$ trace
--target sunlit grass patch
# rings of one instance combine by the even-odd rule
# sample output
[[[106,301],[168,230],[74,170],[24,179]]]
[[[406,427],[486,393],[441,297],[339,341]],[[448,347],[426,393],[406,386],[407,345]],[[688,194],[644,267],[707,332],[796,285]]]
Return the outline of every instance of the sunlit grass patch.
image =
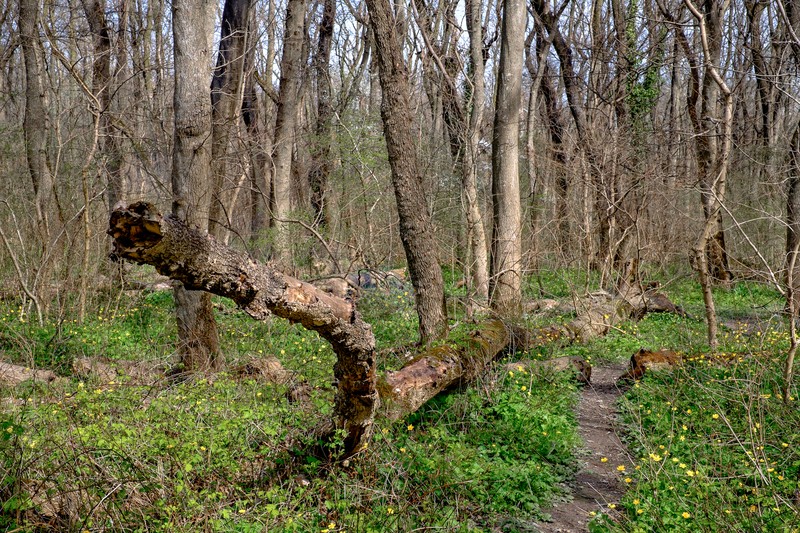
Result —
[[[764,353],[725,353],[721,359],[699,354],[687,359],[687,364],[673,373],[654,373],[633,387],[621,403],[632,451],[639,458],[630,488],[622,503],[624,523],[611,528],[627,531],[783,531],[797,523],[800,464],[800,414],[796,400],[785,404],[781,399],[781,368],[775,351]]]

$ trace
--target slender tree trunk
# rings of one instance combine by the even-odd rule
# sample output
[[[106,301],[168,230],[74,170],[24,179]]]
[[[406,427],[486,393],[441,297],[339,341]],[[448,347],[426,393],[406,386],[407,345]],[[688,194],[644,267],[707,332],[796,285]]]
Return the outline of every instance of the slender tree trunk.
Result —
[[[438,263],[436,239],[424,192],[422,176],[419,170],[412,128],[414,123],[411,111],[409,77],[398,34],[398,28],[388,0],[368,0],[369,20],[374,36],[383,98],[381,110],[387,147],[400,223],[400,232],[414,289],[419,320],[421,343],[425,344],[445,336],[448,328],[441,268]]]
[[[712,106],[716,107],[716,102],[711,103],[707,98],[721,93],[724,99],[724,107],[720,131],[721,142],[717,147],[716,140],[704,139],[707,144],[703,146],[709,153],[700,161],[707,166],[703,171],[705,180],[702,184],[703,202],[706,224],[694,247],[695,266],[698,271],[703,291],[708,331],[708,340],[710,348],[715,351],[717,347],[717,319],[711,287],[712,278],[727,273],[727,259],[724,246],[724,236],[721,225],[721,212],[725,197],[727,174],[732,143],[733,103],[732,92],[720,74],[716,63],[719,59],[722,20],[727,4],[717,10],[710,0],[704,4],[705,11],[701,12],[690,0],[684,0],[699,26],[705,66],[703,122],[710,122],[707,114]],[[710,87],[712,82],[718,91],[712,91]],[[724,264],[724,272],[719,271]],[[708,127],[716,127],[709,123]]]
[[[484,301],[488,300],[489,275],[488,254],[483,216],[479,205],[477,185],[479,144],[481,137],[481,127],[486,96],[485,81],[485,69],[483,53],[483,34],[481,22],[482,9],[481,0],[468,0],[466,9],[467,21],[470,43],[470,64],[471,100],[467,101],[468,115],[467,141],[464,151],[462,171],[462,193],[464,197],[469,247],[471,254],[472,289],[476,298]]]
[[[800,271],[790,271],[790,264],[800,269],[800,262],[794,256],[800,247],[800,125],[799,123],[794,132],[789,152],[788,163],[789,163],[787,187],[786,224],[786,256],[787,286],[792,281],[790,288],[794,299],[793,308],[796,313],[800,308]]]
[[[211,199],[211,104],[208,77],[210,71],[215,2],[208,0],[175,0],[172,5],[175,83],[173,100],[175,128],[172,172],[173,216],[205,231],[208,229]],[[200,371],[217,367],[219,363],[219,341],[209,293],[177,286],[174,293],[178,328],[178,349],[184,371]]]
[[[34,189],[34,204],[39,233],[45,256],[50,244],[50,225],[49,218],[53,196],[53,178],[48,164],[47,149],[49,118],[46,107],[46,97],[42,69],[42,53],[39,35],[39,0],[20,0],[19,9],[19,27],[25,74],[25,109],[23,121],[23,129],[28,169]]]
[[[280,85],[274,139],[273,164],[274,168],[272,198],[274,203],[273,210],[273,219],[275,228],[274,257],[284,269],[292,265],[289,218],[292,207],[291,197],[292,191],[292,158],[295,136],[302,73],[305,11],[307,4],[306,0],[288,0],[281,63]]]
[[[522,244],[521,231],[522,221],[519,179],[519,138],[522,83],[523,51],[526,22],[526,9],[523,0],[506,0],[503,9],[501,44],[495,111],[492,160],[493,179],[492,184],[493,210],[492,262],[490,295],[492,308],[504,316],[517,317],[521,312]]]
[[[312,147],[312,159],[309,179],[311,191],[311,204],[314,214],[314,226],[321,229],[328,229],[330,215],[326,204],[326,200],[329,176],[333,168],[331,158],[333,106],[332,101],[332,86],[329,68],[336,11],[336,0],[324,0],[322,19],[319,26],[317,48],[313,63],[317,89],[317,118],[315,130],[315,140]]]
[[[700,174],[701,197],[706,225],[709,226],[706,247],[708,274],[713,282],[727,284],[733,279],[729,268],[720,205],[722,200],[717,193],[719,182],[719,169],[723,165],[722,144],[728,141],[721,135],[719,126],[721,122],[719,100],[721,89],[715,78],[714,71],[718,68],[721,52],[723,5],[728,3],[714,0],[705,0],[702,5],[702,12],[697,8],[700,17],[696,16],[700,24],[704,26],[706,35],[703,45],[705,72],[702,79],[700,121],[701,133],[696,136],[698,165]]]

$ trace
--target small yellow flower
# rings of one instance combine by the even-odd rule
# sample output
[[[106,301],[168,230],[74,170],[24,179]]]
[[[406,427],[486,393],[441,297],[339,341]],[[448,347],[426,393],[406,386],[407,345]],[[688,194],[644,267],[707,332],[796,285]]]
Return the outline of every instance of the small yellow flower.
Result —
[[[624,472],[626,468],[624,465],[620,465],[616,467],[617,471],[622,472]]]
[[[603,457],[600,459],[601,463],[605,463],[609,460],[608,459],[607,457]]]
[[[690,477],[694,477],[695,476],[695,472],[692,470],[687,470],[686,473],[686,475]]]
[[[405,447],[401,447],[400,450],[401,453],[406,453],[406,449]]]
[[[640,508],[636,510],[637,514],[643,514],[644,510],[641,508]]]
[[[640,500],[638,499],[634,499],[633,502],[634,505],[638,506],[640,504]]]
[[[616,504],[612,503],[608,505],[609,509],[613,509],[612,510],[616,508]]]
[[[625,483],[631,483],[632,481],[632,479],[630,477],[626,477],[624,480]]]
[[[413,424],[409,424],[407,427],[408,432],[409,431],[413,431],[414,428]]]
[[[524,384],[522,387],[521,385],[521,391],[523,391],[523,392],[527,390],[527,388]]]
[[[717,419],[719,418],[719,415],[716,413],[715,412],[712,416],[712,418],[716,420]]]
[[[387,510],[387,514],[391,515],[394,514],[395,510],[391,507],[388,507]]]
[[[683,511],[682,516],[685,519],[689,519],[691,516],[692,515],[688,512],[684,512]]]

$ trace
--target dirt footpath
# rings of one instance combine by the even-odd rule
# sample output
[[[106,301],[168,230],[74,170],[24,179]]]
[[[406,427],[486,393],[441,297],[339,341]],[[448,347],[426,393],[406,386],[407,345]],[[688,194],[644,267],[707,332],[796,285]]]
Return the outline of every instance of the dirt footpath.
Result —
[[[618,428],[615,403],[620,394],[615,381],[625,370],[624,366],[593,367],[591,384],[584,388],[577,410],[579,431],[584,443],[585,455],[581,458],[585,463],[571,486],[573,499],[559,504],[547,511],[553,520],[536,525],[541,532],[562,533],[587,532],[591,512],[613,513],[608,504],[617,504],[625,490],[624,475],[617,468],[624,465],[627,473],[632,469],[632,462],[617,434]]]

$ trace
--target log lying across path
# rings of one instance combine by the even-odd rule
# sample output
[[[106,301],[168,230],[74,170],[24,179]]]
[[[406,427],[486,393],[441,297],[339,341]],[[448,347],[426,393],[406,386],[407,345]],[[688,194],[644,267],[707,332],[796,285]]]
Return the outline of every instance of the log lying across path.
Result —
[[[641,316],[649,310],[675,310],[675,306],[657,309],[656,303],[668,301],[663,294],[629,290],[623,296],[597,293],[576,301],[576,318],[567,325],[556,325],[533,332],[506,326],[501,320],[487,320],[467,339],[461,341],[458,346],[442,345],[430,349],[395,372],[388,372],[379,384],[376,374],[375,341],[371,326],[363,321],[352,302],[332,295],[277,270],[272,265],[255,262],[246,254],[222,245],[206,234],[170,216],[163,216],[150,204],[140,202],[112,211],[108,233],[115,239],[113,255],[119,258],[152,265],[162,274],[179,281],[189,290],[203,290],[232,299],[252,318],[263,320],[271,314],[302,324],[305,328],[316,331],[331,344],[337,358],[333,374],[339,386],[335,398],[333,426],[346,432],[343,459],[365,449],[372,432],[373,422],[382,398],[384,415],[393,421],[414,411],[443,390],[474,379],[511,343],[513,349],[522,350],[553,342],[564,344],[587,341],[603,334],[622,321]]]

